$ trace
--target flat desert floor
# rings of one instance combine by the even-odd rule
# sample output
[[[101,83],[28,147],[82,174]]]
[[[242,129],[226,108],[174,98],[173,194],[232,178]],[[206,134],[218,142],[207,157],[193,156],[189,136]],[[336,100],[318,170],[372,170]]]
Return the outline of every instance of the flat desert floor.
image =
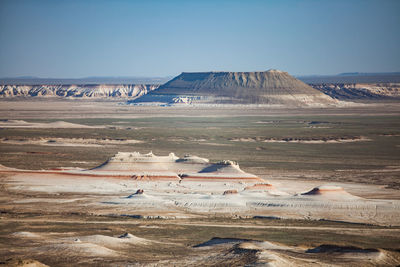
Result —
[[[117,102],[60,100],[32,100],[1,101],[0,105],[0,218],[0,263],[11,266],[35,265],[64,266],[330,266],[395,266],[400,264],[400,108],[399,104],[363,105],[332,109],[307,109],[247,106],[177,107],[128,106]],[[165,156],[172,152],[182,158],[186,153],[213,161],[230,160],[237,161],[243,171],[256,175],[264,181],[260,187],[240,182],[148,181],[110,177],[92,177],[56,173],[61,169],[78,172],[97,167],[119,152],[136,152]],[[141,188],[144,193],[135,194]]]

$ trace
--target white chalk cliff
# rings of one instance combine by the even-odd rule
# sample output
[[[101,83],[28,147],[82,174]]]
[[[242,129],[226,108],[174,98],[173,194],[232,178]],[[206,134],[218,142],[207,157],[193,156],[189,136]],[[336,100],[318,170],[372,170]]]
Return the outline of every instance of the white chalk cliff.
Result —
[[[59,97],[82,98],[137,98],[159,87],[158,85],[150,84],[128,84],[124,85],[112,84],[111,85],[105,84],[86,84],[84,85],[0,85],[0,97]]]

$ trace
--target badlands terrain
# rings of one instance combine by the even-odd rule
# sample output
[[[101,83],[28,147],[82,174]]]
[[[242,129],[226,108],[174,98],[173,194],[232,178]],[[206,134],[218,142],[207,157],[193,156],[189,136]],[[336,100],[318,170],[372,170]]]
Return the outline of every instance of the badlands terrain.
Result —
[[[316,84],[311,84],[312,87],[334,98],[342,100],[361,101],[391,100],[396,99],[400,99],[400,83],[326,83],[318,83]]]
[[[347,105],[340,107],[308,108],[247,105],[203,106],[179,105],[166,107],[133,105],[112,101],[69,100],[51,99],[44,102],[36,99],[4,100],[0,101],[0,189],[0,262],[6,266],[124,266],[387,266],[400,265],[400,171],[399,160],[400,138],[400,110],[397,103]]]
[[[343,73],[343,74],[328,76],[308,76],[298,77],[298,78],[312,87],[338,100],[369,103],[373,103],[377,101],[398,101],[400,98],[400,73]]]
[[[59,85],[26,85],[13,84],[9,85],[0,85],[0,98],[27,97],[35,97],[52,98],[56,97],[61,98],[78,98],[82,99],[89,98],[137,98],[159,87],[158,85],[148,84],[94,84],[71,85],[67,84]]]

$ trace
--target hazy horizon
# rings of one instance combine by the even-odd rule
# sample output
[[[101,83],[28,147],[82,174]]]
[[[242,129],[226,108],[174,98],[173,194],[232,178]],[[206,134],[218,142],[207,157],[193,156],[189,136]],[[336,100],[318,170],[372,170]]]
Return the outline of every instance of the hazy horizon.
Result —
[[[0,62],[0,74],[1,78],[28,76],[65,79],[93,77],[170,77],[184,72],[207,71],[259,71],[271,69],[280,69],[296,76],[317,75],[333,75],[349,72],[400,72],[400,53],[398,47],[400,40],[400,1],[355,1],[256,1],[156,1],[103,1],[84,0],[80,1],[52,1],[44,0],[32,1],[22,0],[18,1],[2,0],[0,4]]]
[[[98,76],[76,77],[66,77],[62,78],[58,77],[50,77],[28,76],[18,76],[0,77],[0,79],[46,79],[72,80],[91,79],[166,79],[170,79],[175,77],[186,71],[184,71],[175,75],[159,76],[134,76],[136,75],[128,76]],[[295,75],[292,76],[296,77],[307,77],[330,76],[348,76],[381,75],[400,75],[400,71],[394,71],[392,72],[351,72],[332,74],[313,74]],[[214,72],[212,71],[198,71],[201,72]],[[258,69],[253,72],[260,72]],[[226,72],[224,71],[217,71],[220,72]],[[242,70],[238,72],[243,72]]]

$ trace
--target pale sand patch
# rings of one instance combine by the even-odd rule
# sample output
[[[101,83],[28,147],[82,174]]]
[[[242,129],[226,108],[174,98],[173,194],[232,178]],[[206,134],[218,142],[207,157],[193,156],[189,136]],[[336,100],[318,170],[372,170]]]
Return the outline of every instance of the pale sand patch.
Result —
[[[131,245],[148,245],[155,241],[153,241],[135,236],[129,233],[125,233],[125,234],[115,237],[103,235],[97,235],[83,236],[76,238],[69,238],[66,240],[79,240],[81,242],[94,244],[105,247],[109,248],[113,248],[115,249]]]
[[[50,267],[36,260],[30,259],[15,259],[9,258],[11,259],[7,259],[6,262],[5,262],[1,264],[6,264],[6,266],[13,267]]]
[[[78,255],[87,256],[110,257],[115,257],[120,255],[120,253],[116,251],[96,244],[79,242],[80,241],[73,241],[66,243],[59,243],[43,246],[38,248],[37,250],[44,253],[57,254],[59,253],[66,256],[71,256]]]
[[[219,143],[205,142],[207,143],[202,143],[203,145],[218,146],[233,146],[231,144],[227,144]]]
[[[65,146],[88,147],[100,147],[106,145],[110,146],[111,145],[136,144],[139,143],[143,143],[143,141],[130,139],[104,139],[82,138],[49,138],[31,139],[27,138],[19,139],[8,139],[4,138],[0,139],[0,143],[18,145],[30,145],[53,146]]]
[[[257,121],[253,123],[260,124],[269,124],[278,123],[281,121]]]
[[[22,231],[20,232],[16,232],[12,234],[10,234],[14,237],[22,238],[26,238],[33,239],[41,238],[43,237],[39,234],[30,232]]]
[[[233,138],[235,139],[230,139],[230,141],[237,142],[254,142],[258,141],[254,138]]]
[[[344,143],[356,142],[367,141],[371,141],[373,140],[368,138],[360,136],[362,137],[346,138],[322,138],[320,139],[316,138],[310,139],[288,138],[281,139],[275,138],[260,138],[262,137],[254,138],[234,138],[229,140],[229,141],[238,142],[254,142],[275,143],[293,143],[314,144],[323,144]]]
[[[0,128],[104,128],[104,126],[91,126],[80,124],[71,123],[63,121],[60,121],[45,123],[27,122],[23,120],[3,120],[1,121],[0,122]]]

